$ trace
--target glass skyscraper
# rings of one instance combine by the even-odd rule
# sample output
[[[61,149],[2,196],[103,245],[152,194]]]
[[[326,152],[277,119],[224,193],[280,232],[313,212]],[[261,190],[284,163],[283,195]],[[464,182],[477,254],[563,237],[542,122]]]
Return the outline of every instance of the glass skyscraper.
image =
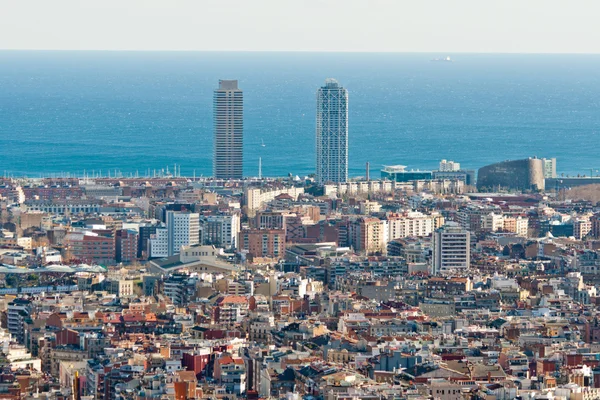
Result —
[[[319,184],[346,182],[348,178],[348,93],[335,79],[327,79],[324,86],[318,89],[317,95],[316,140],[316,179]]]
[[[243,176],[243,92],[239,89],[237,80],[219,80],[219,88],[214,91],[213,101],[214,127],[213,177],[221,179],[241,179]]]

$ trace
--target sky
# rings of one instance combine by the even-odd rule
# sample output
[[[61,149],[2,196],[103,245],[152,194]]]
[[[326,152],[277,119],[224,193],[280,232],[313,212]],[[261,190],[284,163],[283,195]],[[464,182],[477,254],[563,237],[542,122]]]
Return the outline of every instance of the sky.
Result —
[[[283,51],[414,52],[555,53],[600,53],[600,0],[201,0],[0,0],[0,49],[87,50],[184,50],[217,51]]]

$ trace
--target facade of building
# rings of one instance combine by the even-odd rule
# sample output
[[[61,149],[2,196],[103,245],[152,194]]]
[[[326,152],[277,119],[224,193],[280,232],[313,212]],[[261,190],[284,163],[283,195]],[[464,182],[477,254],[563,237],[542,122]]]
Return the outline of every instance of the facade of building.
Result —
[[[470,267],[470,233],[455,223],[448,223],[435,231],[432,237],[432,246],[433,250],[432,257],[432,267],[434,275],[455,270],[464,270]]]
[[[459,171],[461,170],[460,165],[461,164],[453,161],[448,161],[444,159],[439,164],[439,171],[444,172],[450,172]]]
[[[213,103],[214,121],[214,143],[213,166],[213,177],[219,179],[241,179],[243,176],[243,92],[239,89],[237,80],[219,80],[219,88],[214,91]]]
[[[356,251],[359,251],[366,254],[386,253],[387,249],[388,234],[387,221],[383,221],[377,218],[362,217],[351,225],[351,229],[352,243]]]
[[[228,249],[237,249],[238,245],[237,241],[240,230],[240,215],[236,212],[224,214],[203,216],[200,220],[201,230],[201,244],[211,244]]]
[[[406,182],[418,180],[431,180],[433,175],[431,171],[418,171],[413,170],[407,171],[406,166],[400,165],[395,165],[393,166],[385,166],[381,171],[381,178],[397,182]]]
[[[434,226],[434,217],[430,215],[426,215],[419,212],[408,212],[410,213],[398,214],[391,214],[387,216],[388,228],[388,236],[389,240],[408,237],[421,237],[428,236],[432,233]]]
[[[550,179],[555,178],[557,177],[556,166],[556,158],[544,159],[546,158],[542,159],[543,163],[544,178],[548,178]]]
[[[318,89],[317,96],[316,149],[316,179],[318,184],[331,183],[339,183],[348,181],[348,92],[335,79],[327,79],[324,86]]]
[[[123,262],[127,263],[132,261],[137,258],[139,237],[137,232],[133,230],[124,229],[120,230],[117,230],[115,236],[116,262]]]
[[[139,232],[138,241],[139,239],[138,248],[138,258],[147,257],[149,256],[148,247],[148,240],[156,233],[157,225],[149,225],[147,226],[139,226]]]
[[[295,200],[297,199],[299,195],[304,193],[304,187],[288,187],[284,188],[278,187],[267,188],[257,187],[248,187],[244,192],[244,201],[249,213],[259,209],[265,204],[274,200],[278,196],[282,194],[287,194]]]
[[[500,214],[491,213],[486,215],[481,216],[481,230],[488,232],[496,232],[504,229],[504,217]]]
[[[590,235],[594,238],[600,238],[600,214],[596,214],[590,217],[591,226]]]
[[[96,231],[76,232],[72,232],[67,235],[65,242],[71,259],[80,260],[87,263],[108,264],[115,264],[115,240],[112,231],[104,230],[94,230]]]
[[[148,254],[149,258],[161,258],[169,256],[169,232],[167,228],[161,227],[157,227],[155,231],[148,240]]]
[[[529,158],[520,160],[506,161],[486,166],[479,169],[477,180],[477,189],[484,191],[492,191],[500,189],[527,190],[544,190],[545,186],[544,175],[544,160],[535,158]]]
[[[438,170],[432,172],[432,180],[446,180],[459,181],[463,182],[467,185],[473,185],[476,183],[475,174],[476,176],[475,170],[468,170],[446,171],[442,171]]]
[[[166,222],[168,233],[168,248],[169,256],[178,254],[182,246],[189,246],[199,244],[200,239],[199,234],[200,230],[199,217],[199,213],[194,213],[182,211],[167,211],[166,218]]]
[[[573,235],[576,239],[580,240],[587,236],[591,232],[592,228],[592,222],[587,218],[578,218],[573,221]]]
[[[24,299],[17,298],[8,304],[7,313],[7,323],[8,331],[17,342],[23,344],[25,336],[25,332],[24,328],[25,320],[31,313],[31,301]]]
[[[240,231],[240,237],[239,241],[240,249],[248,252],[249,257],[254,258],[260,258],[264,257],[275,258],[283,258],[285,254],[285,231],[282,229],[249,229]]]
[[[507,232],[517,233],[516,234],[521,237],[527,237],[528,234],[529,222],[528,218],[525,218],[520,216],[514,217],[504,216],[503,225],[503,230]]]

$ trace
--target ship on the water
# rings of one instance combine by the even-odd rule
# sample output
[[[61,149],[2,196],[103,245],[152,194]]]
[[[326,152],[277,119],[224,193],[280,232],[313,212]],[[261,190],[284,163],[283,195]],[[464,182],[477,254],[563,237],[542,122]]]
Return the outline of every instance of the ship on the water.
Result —
[[[441,58],[435,58],[430,61],[434,62],[453,62],[453,61],[448,55],[447,57]]]

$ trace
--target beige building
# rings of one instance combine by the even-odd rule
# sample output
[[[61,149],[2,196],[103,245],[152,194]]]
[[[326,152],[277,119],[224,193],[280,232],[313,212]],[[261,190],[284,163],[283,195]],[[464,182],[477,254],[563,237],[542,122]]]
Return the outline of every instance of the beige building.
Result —
[[[381,206],[378,202],[374,201],[365,200],[360,203],[360,214],[365,215],[370,215],[370,214],[379,212],[381,210]]]
[[[503,222],[503,230],[508,232],[512,232],[518,234],[516,236],[527,237],[528,233],[528,219],[520,216],[516,217],[511,217],[505,216]]]
[[[386,222],[375,218],[363,217],[354,223],[353,241],[355,246],[355,250],[359,251],[366,254],[370,254],[378,252],[382,253],[386,253],[387,238],[388,238]]]
[[[119,280],[118,287],[118,297],[126,297],[133,296],[134,294],[134,281],[132,280]]]
[[[589,218],[579,218],[573,221],[573,236],[577,239],[581,240],[582,239],[589,234],[592,229],[592,223]]]
[[[290,196],[295,200],[297,199],[299,195],[304,193],[304,188],[298,187],[290,187],[288,188],[247,188],[244,193],[245,202],[249,213],[252,214],[256,210],[261,209],[264,204],[273,200],[278,196],[285,193]]]

